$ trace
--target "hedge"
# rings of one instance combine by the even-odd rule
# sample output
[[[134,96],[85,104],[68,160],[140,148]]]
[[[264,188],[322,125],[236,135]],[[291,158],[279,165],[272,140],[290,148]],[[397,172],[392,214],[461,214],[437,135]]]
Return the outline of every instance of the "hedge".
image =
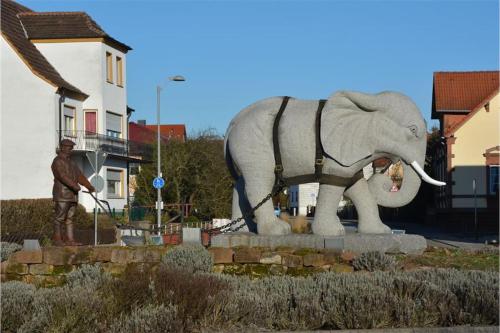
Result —
[[[41,237],[50,237],[53,231],[54,203],[51,199],[21,199],[19,200],[4,200],[0,201],[1,207],[2,237],[19,234],[30,235],[35,235]],[[77,228],[84,229],[92,227],[92,219],[83,206],[79,204],[77,207],[74,218],[74,223]]]

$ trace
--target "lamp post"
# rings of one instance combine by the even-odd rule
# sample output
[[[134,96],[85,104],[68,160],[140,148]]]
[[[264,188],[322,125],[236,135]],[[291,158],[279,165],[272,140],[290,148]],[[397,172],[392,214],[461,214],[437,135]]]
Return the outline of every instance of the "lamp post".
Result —
[[[162,177],[161,169],[160,154],[161,156],[160,149],[160,98],[161,86],[157,84],[157,177],[160,178]],[[163,204],[161,196],[161,187],[157,187],[157,217],[158,235],[162,234],[161,233],[161,216],[162,204]],[[184,77],[179,75],[167,78],[169,81],[180,82],[186,81]]]

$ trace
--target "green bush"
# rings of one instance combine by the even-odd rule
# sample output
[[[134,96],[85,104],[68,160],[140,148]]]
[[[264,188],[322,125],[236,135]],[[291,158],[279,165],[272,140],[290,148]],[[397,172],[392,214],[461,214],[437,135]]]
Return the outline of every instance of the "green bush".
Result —
[[[3,236],[11,234],[27,234],[50,238],[53,230],[54,206],[52,199],[22,199],[18,200],[1,200],[1,208],[2,234]],[[74,220],[75,225],[79,228],[88,228],[93,225],[92,219],[82,205],[78,205],[75,213]]]
[[[359,329],[405,327],[445,327],[463,325],[498,325],[499,321],[499,275],[495,272],[465,271],[442,269],[408,272],[339,273],[327,272],[306,277],[277,276],[255,280],[249,278],[208,273],[192,273],[163,265],[153,270],[149,265],[134,265],[121,276],[102,280],[102,276],[96,268],[84,267],[80,273],[71,275],[67,286],[38,289],[20,282],[2,284],[2,326],[5,331],[30,332],[166,332],[217,331],[348,329]],[[91,283],[92,278],[103,283]]]
[[[395,267],[396,263],[395,259],[392,257],[380,252],[375,251],[373,252],[368,252],[364,253],[357,257],[353,260],[352,264],[355,270],[364,270],[372,272],[378,270],[384,271],[393,269]]]
[[[252,281],[247,278],[228,276],[224,277],[236,292],[229,294],[228,304],[222,312],[225,321],[245,327],[257,326],[272,330],[350,329],[396,327],[420,327],[470,325],[498,325],[498,277],[496,273],[474,272],[464,272],[453,270],[430,270],[423,272],[408,273],[402,272],[376,272],[369,274],[341,274],[323,273],[304,278],[294,278],[287,276],[266,278]],[[233,318],[238,318],[236,324]]]
[[[100,265],[101,264],[89,265],[84,264],[76,270],[71,272],[66,275],[66,283],[71,287],[83,287],[89,290],[93,290],[98,289],[98,287],[111,280],[111,275],[103,271]]]
[[[104,332],[109,320],[111,320],[112,310],[112,299],[103,295],[104,292],[100,292],[80,286],[71,287],[68,285],[52,288],[42,288],[36,291],[33,303],[33,310],[30,315],[30,319],[21,326],[18,332],[34,333],[57,332],[77,332],[81,333],[90,332]]]
[[[175,247],[164,255],[161,261],[169,267],[185,270],[192,273],[197,272],[210,272],[213,265],[213,259],[209,252],[201,245],[181,245]]]
[[[22,324],[30,319],[34,307],[32,306],[36,290],[35,286],[16,281],[10,282],[2,283],[1,298],[1,321],[2,331],[8,332],[9,331],[15,332]]]
[[[218,277],[211,274],[193,274],[185,270],[181,270],[162,265],[154,275],[152,283],[154,287],[154,299],[161,304],[174,304],[177,308],[177,319],[183,330],[190,332],[202,328],[211,328],[218,325],[223,325],[223,322],[217,322],[220,318],[219,313],[225,306],[231,289],[222,281]]]
[[[184,217],[184,221],[185,223],[194,222],[199,222],[201,221],[198,217],[194,215],[191,215],[189,216],[185,218]]]
[[[136,333],[173,332],[180,332],[181,330],[176,320],[176,307],[171,305],[157,305],[149,304],[144,307],[134,309],[130,314],[124,315],[122,314],[111,326],[108,332],[113,333],[128,333],[132,332]]]
[[[2,242],[0,243],[1,261],[3,261],[7,260],[10,255],[15,252],[20,250],[22,247],[22,246],[16,243]]]

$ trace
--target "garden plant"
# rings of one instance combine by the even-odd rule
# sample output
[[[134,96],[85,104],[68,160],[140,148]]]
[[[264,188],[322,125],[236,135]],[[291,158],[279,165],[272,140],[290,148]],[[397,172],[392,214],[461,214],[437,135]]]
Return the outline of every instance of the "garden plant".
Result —
[[[436,327],[466,325],[499,325],[498,276],[497,272],[435,268],[411,271],[379,271],[394,266],[391,260],[375,254],[362,255],[356,263],[363,271],[351,273],[324,272],[305,277],[271,276],[253,280],[245,276],[232,276],[210,272],[211,258],[204,248],[179,246],[166,255],[158,266],[143,264],[129,264],[122,275],[112,276],[104,272],[99,265],[84,265],[67,275],[65,285],[51,288],[42,288],[16,281],[4,283],[2,287],[2,332],[187,332],[212,330],[225,331],[256,329],[279,330],[348,329],[403,327]]]

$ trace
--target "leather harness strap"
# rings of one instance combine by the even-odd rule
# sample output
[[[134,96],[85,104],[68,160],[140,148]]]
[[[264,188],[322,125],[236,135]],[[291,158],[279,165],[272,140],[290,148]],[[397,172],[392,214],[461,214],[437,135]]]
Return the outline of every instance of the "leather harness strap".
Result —
[[[273,144],[275,163],[275,171],[274,169],[276,179],[275,184],[281,183],[283,179],[283,168],[280,151],[279,142],[279,123],[282,115],[287,105],[290,98],[289,96],[284,96],[280,108],[275,118],[273,126]]]
[[[318,182],[321,184],[327,184],[345,187],[349,187],[363,177],[363,173],[362,170],[355,174],[353,177],[349,178],[326,174],[323,174],[322,170],[324,165],[323,150],[320,133],[321,129],[321,119],[322,111],[326,103],[326,100],[320,100],[316,113],[315,126],[315,131],[316,135],[315,140],[315,173],[310,175],[304,175],[285,178],[283,176],[283,172],[284,170],[280,153],[279,138],[279,124],[282,116],[290,99],[290,96],[284,96],[280,108],[275,118],[273,126],[273,146],[275,162],[275,187],[282,185],[290,185],[313,182]]]
[[[323,99],[319,101],[318,109],[316,113],[315,126],[316,137],[315,140],[315,176],[317,181],[319,181],[322,175],[322,170],[324,162],[323,157],[323,150],[321,142],[321,119],[322,111],[327,101]]]

